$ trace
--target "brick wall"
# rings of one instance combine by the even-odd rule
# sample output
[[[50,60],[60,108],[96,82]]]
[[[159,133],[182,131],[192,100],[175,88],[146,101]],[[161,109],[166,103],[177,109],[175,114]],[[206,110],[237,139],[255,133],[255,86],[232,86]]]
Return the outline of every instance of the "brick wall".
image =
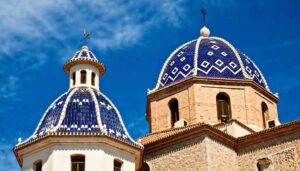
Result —
[[[203,122],[211,124],[220,123],[217,118],[216,97],[218,93],[223,92],[227,93],[229,95],[231,103],[232,118],[236,119],[253,128],[263,128],[263,123],[261,105],[262,101],[266,103],[269,109],[269,115],[265,121],[278,118],[276,103],[266,97],[249,86],[217,85],[211,85],[196,83],[190,86],[183,86],[179,89],[175,89],[166,93],[158,93],[152,96],[149,103],[151,110],[151,132],[156,132],[171,128],[171,122],[170,120],[171,116],[168,103],[172,98],[176,98],[179,103],[179,117],[188,121],[188,124],[191,124]],[[184,85],[184,82],[180,83]]]

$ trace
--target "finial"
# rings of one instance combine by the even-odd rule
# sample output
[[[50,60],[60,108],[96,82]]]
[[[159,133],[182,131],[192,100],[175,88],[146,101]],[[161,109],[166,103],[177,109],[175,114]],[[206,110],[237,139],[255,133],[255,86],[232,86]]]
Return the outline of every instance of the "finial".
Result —
[[[20,136],[18,139],[18,143],[21,143],[22,142],[22,138]]]
[[[87,45],[83,45],[82,48],[82,50],[88,50],[88,46]]]
[[[200,31],[200,36],[207,37],[209,37],[210,33],[209,29],[205,26],[206,24],[206,18],[205,18],[207,13],[203,7],[200,11],[202,15],[203,19],[203,26]]]
[[[210,30],[205,26],[203,26],[200,31],[200,36],[207,37],[209,37],[210,33]]]

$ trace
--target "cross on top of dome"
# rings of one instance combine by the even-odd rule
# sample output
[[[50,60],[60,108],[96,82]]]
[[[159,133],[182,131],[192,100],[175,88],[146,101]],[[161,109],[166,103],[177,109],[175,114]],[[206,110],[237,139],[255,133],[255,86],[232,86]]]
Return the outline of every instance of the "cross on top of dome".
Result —
[[[200,11],[202,15],[203,19],[203,26],[205,26],[205,17],[207,13],[206,12],[204,8],[203,7]]]
[[[207,13],[203,7],[200,11],[202,15],[203,19],[203,26],[200,31],[200,36],[205,37],[209,37],[210,33],[210,31],[206,26],[206,15]]]

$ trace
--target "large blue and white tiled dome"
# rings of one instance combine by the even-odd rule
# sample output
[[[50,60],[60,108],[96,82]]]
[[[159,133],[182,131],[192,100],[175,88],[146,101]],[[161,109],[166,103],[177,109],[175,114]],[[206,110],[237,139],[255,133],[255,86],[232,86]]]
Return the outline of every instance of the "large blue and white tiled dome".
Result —
[[[67,61],[64,67],[65,72],[69,74],[71,82],[69,90],[57,98],[49,107],[45,112],[36,129],[32,135],[26,140],[16,145],[19,147],[26,144],[49,135],[57,135],[90,136],[107,136],[141,148],[143,147],[131,138],[124,124],[121,116],[118,110],[114,105],[99,89],[95,84],[95,80],[99,77],[94,77],[94,83],[87,83],[93,79],[87,75],[90,73],[90,75],[97,73],[100,76],[105,70],[104,66],[96,57],[92,52],[88,50],[87,46],[83,46],[82,50],[75,53],[75,55],[71,60]],[[78,79],[82,79],[83,75],[81,75],[81,70],[85,70],[85,80],[83,85],[81,81],[74,81],[76,74]],[[70,69],[75,65],[75,70]]]
[[[257,84],[261,87],[269,91],[267,83],[263,75],[259,69],[251,59],[239,50],[233,47],[230,43],[225,40],[221,38],[215,37],[209,37],[209,31],[205,26],[201,31],[201,36],[197,39],[186,43],[182,45],[173,52],[169,57],[164,64],[155,88],[154,91],[176,83],[183,80],[194,76],[195,77],[223,79],[251,80]]]
[[[128,133],[125,127],[119,112],[112,102],[102,93],[98,91],[91,88],[75,88],[63,94],[55,100],[45,112],[36,129],[32,136],[28,139],[35,139],[41,137],[50,133],[83,134],[87,134],[100,133],[111,136],[117,139],[131,143],[135,143]]]

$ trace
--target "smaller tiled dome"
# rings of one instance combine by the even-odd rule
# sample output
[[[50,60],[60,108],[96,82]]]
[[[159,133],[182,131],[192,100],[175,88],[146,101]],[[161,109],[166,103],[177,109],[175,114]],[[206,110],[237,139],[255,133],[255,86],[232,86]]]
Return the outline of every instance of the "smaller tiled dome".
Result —
[[[76,52],[75,54],[71,59],[71,60],[83,58],[89,59],[87,58],[94,59],[98,60],[95,56],[92,51],[89,51],[87,46],[86,45],[82,47],[82,50]]]
[[[64,68],[65,72],[68,73],[70,72],[70,68],[75,65],[78,64],[90,64],[94,66],[99,69],[100,75],[101,75],[105,72],[105,68],[102,62],[97,59],[95,55],[94,55],[92,51],[89,51],[88,47],[85,45],[84,45],[81,50],[76,52],[75,54],[70,60],[65,63]]]
[[[160,73],[160,75],[154,90],[157,90],[173,84],[182,80],[192,77],[197,77],[219,79],[251,80],[258,85],[263,88],[269,91],[267,83],[263,75],[259,69],[252,60],[239,50],[233,47],[230,43],[225,40],[221,38],[215,37],[209,37],[209,31],[206,27],[201,29],[201,36],[197,39],[186,43],[182,45],[173,52],[166,61]]]

